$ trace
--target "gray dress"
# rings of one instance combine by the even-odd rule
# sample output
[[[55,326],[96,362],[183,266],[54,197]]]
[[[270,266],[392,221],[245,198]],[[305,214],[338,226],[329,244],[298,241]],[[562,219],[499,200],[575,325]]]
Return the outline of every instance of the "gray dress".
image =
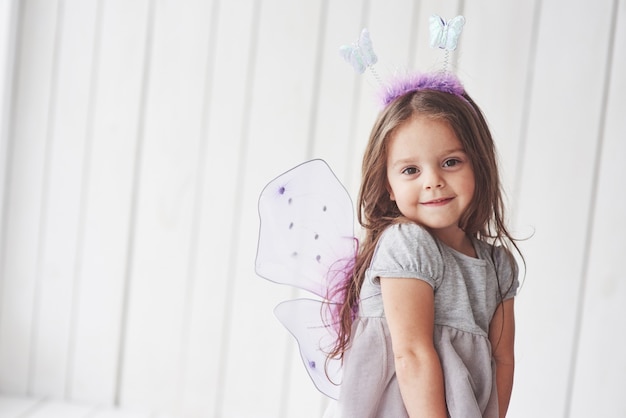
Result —
[[[495,367],[488,338],[489,324],[500,300],[514,297],[518,286],[516,265],[512,265],[501,248],[497,247],[492,258],[492,245],[477,240],[473,242],[478,258],[469,257],[446,246],[434,238],[423,228],[413,223],[392,225],[382,235],[361,289],[359,315],[354,324],[352,344],[344,359],[343,380],[339,399],[326,416],[364,418],[399,418],[408,416],[403,404],[396,376],[390,336],[384,313],[379,278],[413,278],[425,281],[434,288],[435,312],[434,343],[442,365],[448,414],[452,417],[499,417],[495,379]]]

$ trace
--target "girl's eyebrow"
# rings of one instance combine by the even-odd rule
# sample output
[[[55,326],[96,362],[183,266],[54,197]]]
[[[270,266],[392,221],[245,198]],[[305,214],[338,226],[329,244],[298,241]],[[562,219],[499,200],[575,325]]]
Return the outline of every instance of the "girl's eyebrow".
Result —
[[[414,164],[416,160],[416,158],[411,157],[407,158],[403,158],[392,162],[391,167],[401,166],[409,164]]]
[[[447,150],[442,153],[443,154],[453,154],[459,152],[466,153],[465,149],[463,148],[454,148],[456,149]]]
[[[418,156],[411,156],[413,157],[408,157],[399,159],[394,161],[391,165],[393,167],[400,165],[413,164],[418,160]],[[460,153],[466,154],[466,152],[464,148],[453,148],[455,149],[446,150],[441,153],[441,155],[447,155],[451,154]]]

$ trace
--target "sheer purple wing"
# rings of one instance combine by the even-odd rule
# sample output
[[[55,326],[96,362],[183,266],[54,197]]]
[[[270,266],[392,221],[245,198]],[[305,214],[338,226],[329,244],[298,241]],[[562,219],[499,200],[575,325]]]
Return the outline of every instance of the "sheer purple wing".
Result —
[[[309,375],[318,390],[330,398],[338,399],[341,380],[341,361],[334,359],[328,359],[326,354],[333,344],[335,335],[332,329],[328,327],[327,323],[320,314],[327,308],[319,300],[305,299],[297,299],[284,302],[276,306],[274,313],[281,322],[297,340],[302,360]]]
[[[352,205],[349,195],[327,164],[321,160],[313,160],[295,167],[270,182],[263,190],[259,200],[260,228],[256,262],[256,271],[260,276],[278,283],[287,284],[310,291],[323,298],[327,298],[327,290],[333,287],[333,281],[341,281],[352,267],[357,245],[354,236],[354,221]]]
[[[275,308],[275,315],[297,340],[303,362],[316,387],[323,393],[332,398],[337,398],[341,379],[341,366],[338,360],[327,360],[327,352],[332,347],[336,334],[332,311],[337,309],[341,294],[335,292],[336,286],[350,278],[358,243],[354,237],[354,223],[352,203],[347,192],[326,163],[321,160],[312,160],[296,167],[277,177],[264,188],[259,199],[259,212],[261,222],[255,267],[257,274],[269,280],[307,290],[319,296],[323,300],[300,299],[283,302]]]

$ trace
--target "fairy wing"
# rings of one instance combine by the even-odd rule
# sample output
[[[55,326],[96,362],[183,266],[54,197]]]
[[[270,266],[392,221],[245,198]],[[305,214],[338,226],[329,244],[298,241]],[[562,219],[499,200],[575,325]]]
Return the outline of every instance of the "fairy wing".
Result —
[[[333,286],[332,280],[340,280],[341,272],[350,267],[350,262],[354,259],[356,248],[354,233],[352,205],[349,195],[327,164],[322,160],[313,160],[295,167],[273,180],[263,189],[259,201],[260,228],[256,262],[256,271],[260,276],[278,283],[291,285],[311,292],[323,298],[327,297],[327,290]]]
[[[332,398],[338,398],[341,369],[340,361],[327,358],[327,351],[332,345],[336,336],[330,312],[338,301],[330,299],[329,292],[351,275],[357,245],[353,230],[353,210],[349,195],[327,164],[321,160],[313,160],[295,167],[270,182],[263,190],[259,200],[260,228],[256,262],[256,274],[271,281],[294,286],[311,292],[321,297],[321,300],[299,299],[282,302],[275,309],[275,315],[296,339],[304,365],[315,386],[323,393]]]
[[[333,344],[335,335],[332,329],[325,323],[323,317],[320,321],[320,314],[324,315],[326,307],[319,300],[305,299],[295,299],[280,303],[274,310],[275,315],[294,337],[298,343],[300,353],[304,366],[317,389],[330,398],[338,399],[341,379],[341,361],[334,359],[328,359],[326,354]]]

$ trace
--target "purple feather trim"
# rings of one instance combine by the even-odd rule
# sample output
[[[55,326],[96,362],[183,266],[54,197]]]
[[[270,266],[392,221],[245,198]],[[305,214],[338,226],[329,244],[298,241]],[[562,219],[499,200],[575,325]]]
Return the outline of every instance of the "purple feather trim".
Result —
[[[429,73],[418,73],[399,75],[389,80],[381,91],[380,97],[383,108],[397,98],[407,93],[420,90],[435,90],[451,94],[462,97],[465,91],[463,86],[458,78],[453,74],[445,72],[433,72]]]

